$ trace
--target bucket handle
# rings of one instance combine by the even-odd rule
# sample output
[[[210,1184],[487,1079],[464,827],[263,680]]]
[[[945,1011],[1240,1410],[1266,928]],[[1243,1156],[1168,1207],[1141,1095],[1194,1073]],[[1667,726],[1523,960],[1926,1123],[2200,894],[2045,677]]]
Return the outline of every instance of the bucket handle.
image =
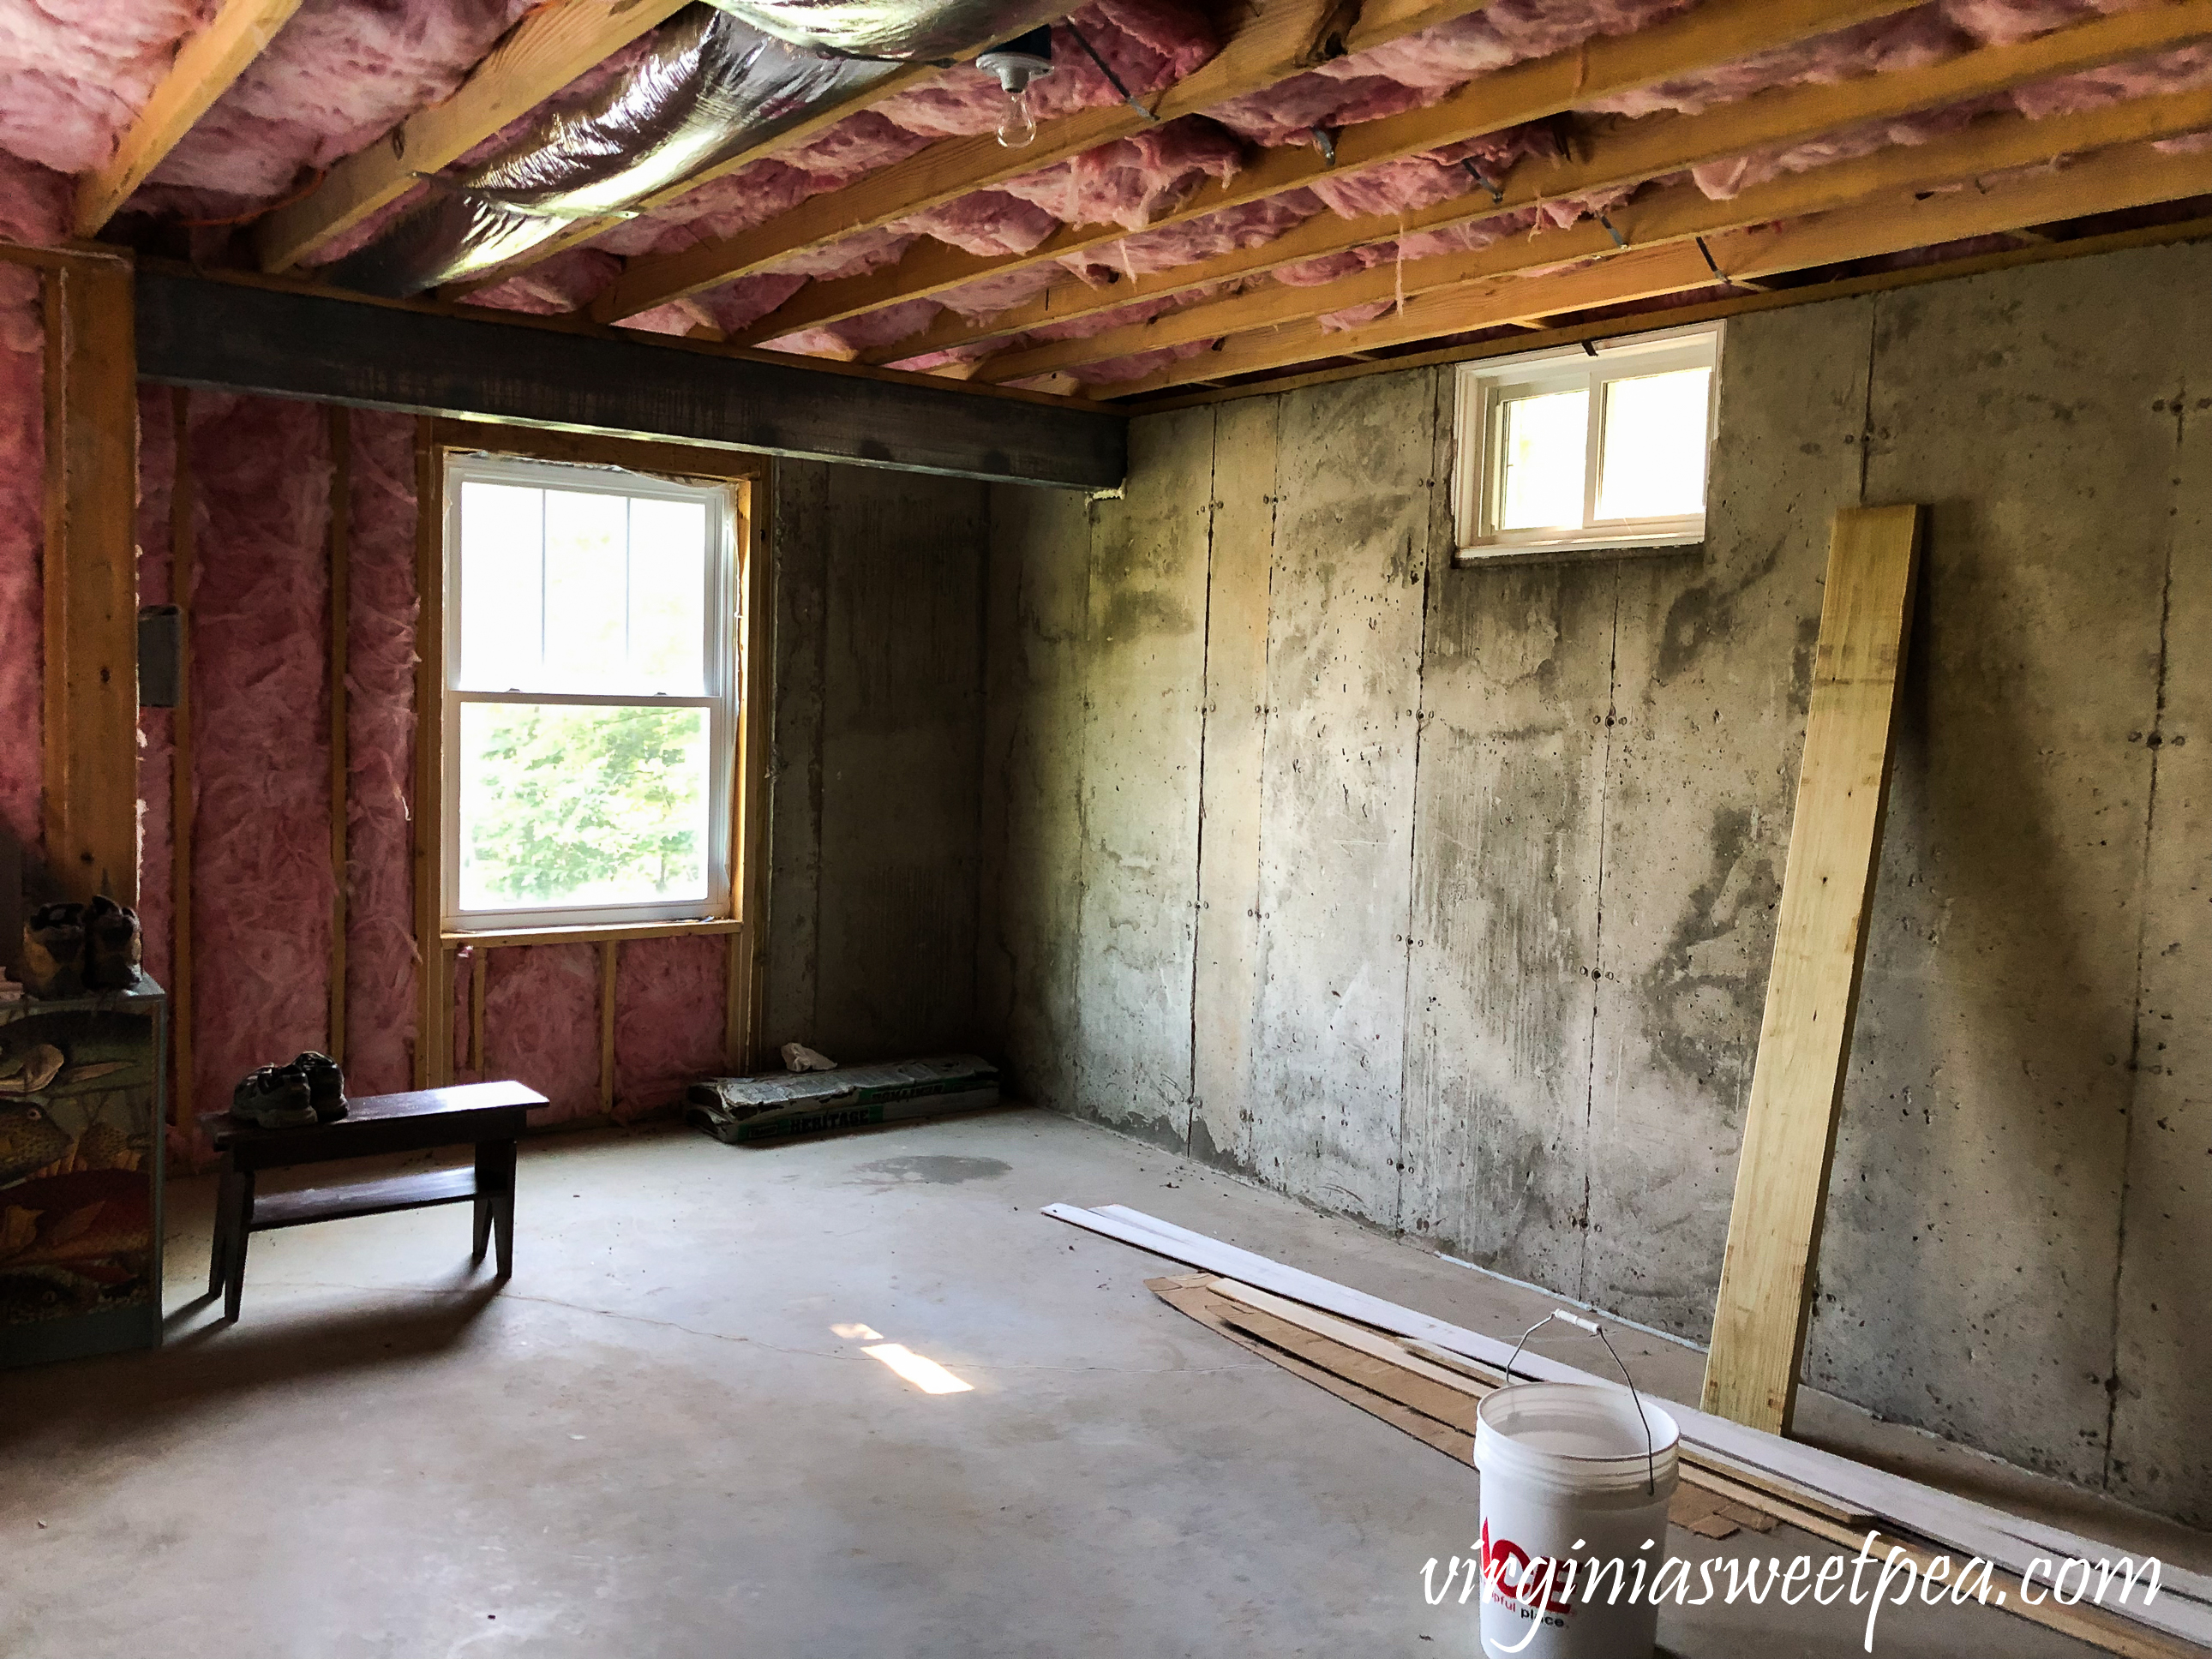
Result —
[[[1513,1366],[1530,1337],[1554,1320],[1563,1321],[1598,1337],[1620,1369],[1629,1389],[1647,1440],[1647,1493],[1656,1496],[1656,1443],[1634,1381],[1600,1322],[1563,1310],[1555,1310],[1524,1331],[1508,1360],[1504,1371],[1508,1385],[1513,1381]]]

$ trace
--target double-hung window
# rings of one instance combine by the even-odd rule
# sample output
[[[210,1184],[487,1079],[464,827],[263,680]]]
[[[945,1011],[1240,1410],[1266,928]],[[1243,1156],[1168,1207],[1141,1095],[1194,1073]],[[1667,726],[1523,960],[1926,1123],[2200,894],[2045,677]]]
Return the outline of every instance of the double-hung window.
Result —
[[[1699,542],[1704,534],[1708,453],[1713,432],[1720,332],[1708,327],[1516,358],[1466,363],[1459,370],[1455,488],[1460,557],[1468,562],[1570,551],[1678,545]]]
[[[443,884],[446,927],[455,932],[611,925],[731,915],[732,770],[738,736],[734,485],[669,479],[616,469],[459,453],[447,457]]]

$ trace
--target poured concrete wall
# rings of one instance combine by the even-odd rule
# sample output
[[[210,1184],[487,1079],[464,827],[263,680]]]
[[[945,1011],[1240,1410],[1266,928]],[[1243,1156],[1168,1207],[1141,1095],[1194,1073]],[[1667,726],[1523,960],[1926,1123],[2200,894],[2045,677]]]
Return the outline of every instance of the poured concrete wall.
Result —
[[[1138,421],[1126,498],[1094,503],[1003,488],[992,499],[981,1001],[1019,1082],[1036,1099],[1246,1171],[1308,1200],[1700,1340],[1717,1285],[1785,860],[1832,512],[1843,505],[1919,500],[1934,512],[1807,1364],[1809,1379],[1880,1412],[2199,1522],[2212,1522],[2212,1339],[2195,1311],[2212,1237],[2212,249],[2173,247],[2062,263],[1739,319],[1729,325],[1706,542],[1700,552],[1510,568],[1455,568],[1448,506],[1451,370],[1382,375]]]
[[[886,1060],[975,1045],[984,578],[988,490],[975,483],[878,470],[783,461],[772,475],[768,536],[774,560],[775,727],[770,756],[770,892],[762,1048],[802,1041],[842,1060]]]

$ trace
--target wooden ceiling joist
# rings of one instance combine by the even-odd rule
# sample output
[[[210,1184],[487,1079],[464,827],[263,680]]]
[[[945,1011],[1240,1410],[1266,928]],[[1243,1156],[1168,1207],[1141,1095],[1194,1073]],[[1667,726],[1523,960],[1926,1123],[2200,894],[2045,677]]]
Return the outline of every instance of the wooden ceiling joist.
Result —
[[[1462,198],[1411,213],[1353,221],[1324,214],[1274,243],[1096,291],[1072,279],[1022,311],[1054,322],[1405,234],[1640,181],[1708,161],[1803,143],[1863,121],[1892,118],[2183,46],[2212,36],[2212,0],[2184,1],[2101,18],[2014,45],[1984,48],[1945,63],[1827,84],[1781,88],[1697,114],[1603,120],[1579,134],[1574,156],[1522,162],[1500,181],[1502,202]],[[1431,107],[1346,129],[1337,140],[1338,172],[1411,156],[1617,93],[1684,75],[1775,44],[1785,23],[1798,40],[1841,25],[1845,9],[1829,6],[1830,23],[1814,26],[1810,0],[1780,5],[1747,0],[1730,40],[1758,45],[1741,51],[1717,44],[1712,30],[1686,37],[1670,32],[1703,17],[1710,27],[1735,0],[1711,0],[1674,23],[1613,40],[1581,88],[1560,78],[1576,53],[1539,61],[1486,76]],[[1124,230],[1067,227],[1029,254],[985,259],[929,242],[884,272],[810,285],[773,314],[732,337],[748,344],[1120,240]],[[1174,224],[1311,183],[1328,170],[1317,152],[1297,147],[1272,151],[1224,186],[1207,186],[1154,227]],[[948,315],[922,334],[870,357],[891,362],[1000,333],[1000,319],[978,325]]]
[[[1917,191],[1783,224],[1741,229],[1705,239],[1716,266],[1732,276],[1756,280],[1983,235],[2212,193],[2212,154],[2161,155],[2147,144],[2133,144],[2086,156],[2067,167],[1943,193]],[[1329,333],[1311,319],[1223,338],[1214,349],[1132,381],[1090,389],[1093,398],[1123,398],[1498,326],[1538,315],[1586,309],[1713,286],[1716,279],[1694,244],[1674,243],[1599,258],[1577,270],[1517,284],[1480,283],[1430,292],[1367,325]]]
[[[1319,287],[1273,285],[1092,336],[1000,353],[977,364],[971,378],[1003,384],[1158,348],[1291,324],[1358,305],[1407,298],[1476,282],[1522,281],[1518,274],[1585,258],[1618,263],[1614,231],[1636,251],[1719,235],[1741,228],[1835,211],[1911,189],[1953,185],[1985,175],[2129,144],[2142,144],[2212,128],[2212,88],[2116,104],[2085,113],[2032,121],[2017,115],[1990,118],[1952,137],[1918,146],[1894,146],[1861,158],[1777,179],[1719,202],[1686,183],[1656,191],[1609,214],[1612,230],[1593,222],[1529,238],[1516,237],[1477,251],[1386,264]],[[1713,272],[1692,248],[1692,275],[1710,282]],[[1547,289],[1542,297],[1551,311],[1569,309]],[[1722,267],[1731,278],[1751,279],[1755,273]]]
[[[207,25],[182,42],[169,68],[104,166],[81,176],[76,184],[72,208],[72,232],[82,239],[96,234],[208,109],[235,82],[299,9],[301,0],[229,0]]]
[[[1030,147],[1010,151],[988,136],[942,140],[908,159],[835,191],[815,197],[762,226],[673,253],[635,260],[590,309],[596,321],[614,322],[744,275],[795,253],[949,203],[980,189],[1046,167],[1151,126],[1257,91],[1326,59],[1331,39],[1340,34],[1344,0],[1269,0],[1243,24],[1212,60],[1153,99],[1149,117],[1124,104],[1089,109],[1044,126]],[[1451,7],[1453,15],[1477,9],[1478,0]]]
[[[1681,17],[1629,35],[1596,37],[1582,46],[1486,75],[1437,103],[1405,114],[1341,129],[1333,163],[1317,149],[1299,146],[1269,149],[1226,183],[1207,183],[1146,228],[1163,228],[1310,185],[1318,179],[1409,156],[1710,68],[1909,8],[1905,0],[1707,0]],[[786,334],[1114,243],[1132,234],[1120,226],[1070,225],[1024,255],[981,256],[927,241],[881,273],[810,284],[769,316],[735,337],[754,344]],[[750,236],[775,232],[784,222],[777,220]]]
[[[555,0],[528,14],[483,60],[453,96],[416,112],[379,140],[335,166],[315,191],[265,216],[257,230],[257,254],[264,270],[289,269],[413,186],[418,173],[435,173],[678,10],[687,0]]]

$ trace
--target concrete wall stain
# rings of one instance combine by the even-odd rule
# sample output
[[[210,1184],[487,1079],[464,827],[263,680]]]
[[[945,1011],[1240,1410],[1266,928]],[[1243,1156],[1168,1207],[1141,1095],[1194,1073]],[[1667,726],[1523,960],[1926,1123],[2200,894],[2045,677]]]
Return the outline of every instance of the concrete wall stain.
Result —
[[[1699,555],[1496,569],[1452,565],[1447,476],[1450,370],[1411,370],[1136,422],[1128,499],[1078,512],[993,490],[983,999],[1016,1075],[1042,1099],[1633,1317],[1701,1338],[1717,1281],[1790,827],[1832,512],[1840,505],[1918,499],[1935,507],[1808,1349],[1808,1378],[1877,1411],[2202,1524],[2212,1521],[2212,1336],[2183,1319],[2212,1226],[2212,1005],[2203,980],[2212,945],[2212,249],[2183,246],[2068,262],[1741,318],[1729,326],[1705,544]],[[1198,971],[1190,919],[1236,880],[1197,890],[1201,754],[1231,713],[1247,723],[1258,839],[1243,854],[1254,956],[1249,981]],[[1264,684],[1210,689],[1208,659],[1249,605],[1265,607]],[[1225,483],[1215,434],[1261,410],[1280,451],[1262,471]],[[1211,548],[1265,520],[1267,580],[1217,588]],[[1198,1101],[1193,1079],[1224,1031],[1248,1048],[1237,1097]]]

